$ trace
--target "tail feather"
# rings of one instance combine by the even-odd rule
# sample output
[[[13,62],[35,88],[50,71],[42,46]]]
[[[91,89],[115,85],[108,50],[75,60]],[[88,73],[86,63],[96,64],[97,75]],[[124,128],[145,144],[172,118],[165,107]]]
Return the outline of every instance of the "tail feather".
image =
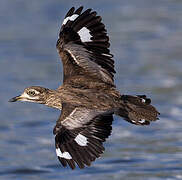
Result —
[[[156,109],[155,107],[151,105],[151,99],[148,98],[144,95],[130,96],[132,95],[122,95],[121,98],[123,102],[124,106],[122,107],[125,107],[118,110],[117,115],[121,116],[127,121],[133,124],[140,125],[149,125],[151,121],[155,121],[158,120],[158,115],[160,114]]]

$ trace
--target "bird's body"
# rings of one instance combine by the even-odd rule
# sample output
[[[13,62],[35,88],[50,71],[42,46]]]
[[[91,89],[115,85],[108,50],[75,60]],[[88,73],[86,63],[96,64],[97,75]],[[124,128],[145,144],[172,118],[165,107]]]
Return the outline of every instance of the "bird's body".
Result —
[[[105,110],[114,108],[119,106],[119,99],[120,95],[114,88],[106,89],[106,87],[100,87],[100,89],[99,90],[99,85],[97,89],[92,88],[91,90],[90,88],[88,89],[84,88],[83,86],[78,88],[70,85],[63,85],[58,89],[58,93],[60,96],[61,101],[64,103],[70,103],[75,105],[76,106],[81,106],[86,107],[90,109],[96,109]]]
[[[113,114],[119,115],[132,124],[141,125],[149,125],[151,121],[158,119],[158,112],[151,104],[151,100],[144,95],[133,96],[120,94],[117,90],[114,84],[114,62],[113,57],[109,50],[109,39],[104,25],[101,21],[101,17],[96,15],[97,13],[88,9],[82,13],[83,6],[76,10],[72,7],[67,13],[62,25],[58,40],[56,45],[63,64],[64,75],[63,84],[55,90],[50,89],[37,86],[32,86],[24,90],[23,94],[9,100],[12,102],[19,100],[24,101],[34,102],[47,105],[47,106],[61,110],[61,114],[57,121],[53,131],[55,135],[56,151],[58,157],[63,166],[69,165],[73,170],[75,167],[75,162],[81,168],[88,166],[104,152],[103,142],[111,133],[112,128]]]

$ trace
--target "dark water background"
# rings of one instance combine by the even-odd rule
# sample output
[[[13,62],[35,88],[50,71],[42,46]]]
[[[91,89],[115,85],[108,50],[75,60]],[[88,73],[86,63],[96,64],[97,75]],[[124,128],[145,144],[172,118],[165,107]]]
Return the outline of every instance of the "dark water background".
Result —
[[[178,0],[107,0],[91,1],[49,0],[43,1],[33,0],[29,1],[21,0],[0,0],[0,7],[0,121],[0,180],[72,180],[81,180],[85,179],[100,180],[120,179],[125,180],[175,180],[182,179],[182,1]],[[28,103],[22,103],[10,104],[8,99],[21,93],[24,88],[31,85],[39,85],[54,89],[58,87],[62,80],[62,67],[55,46],[58,35],[59,28],[65,14],[70,7],[80,5],[97,10],[107,27],[111,42],[111,50],[115,57],[117,73],[115,77],[117,87],[121,92],[131,94],[146,94],[151,97],[155,105],[161,113],[161,120],[146,127],[140,127],[132,125],[116,117],[113,126],[113,133],[105,144],[106,150],[102,157],[93,163],[91,167],[81,170],[77,169],[73,171],[67,168],[62,168],[57,159],[54,147],[54,138],[52,131],[60,112],[40,105]]]

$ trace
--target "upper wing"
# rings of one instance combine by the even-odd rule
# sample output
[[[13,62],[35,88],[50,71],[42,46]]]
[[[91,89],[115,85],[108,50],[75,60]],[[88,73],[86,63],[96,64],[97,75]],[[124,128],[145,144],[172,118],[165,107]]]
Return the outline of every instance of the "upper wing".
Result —
[[[98,14],[94,11],[91,11],[91,9],[88,9],[82,13],[83,7],[79,7],[75,12],[75,8],[71,8],[66,15],[62,25],[57,43],[57,48],[63,62],[64,72],[64,82],[68,78],[74,75],[78,75],[82,74],[92,76],[112,85],[113,83],[113,77],[115,72],[114,67],[114,60],[111,58],[113,57],[109,50],[109,37],[107,36],[107,32],[104,25],[101,21],[101,17],[96,15]]]
[[[97,158],[102,154],[104,150],[103,143],[107,137],[111,134],[113,117],[111,112],[107,113],[100,112],[83,108],[76,107],[76,108],[65,106],[63,106],[62,114],[58,120],[56,125],[54,129],[56,151],[58,158],[63,166],[67,166],[67,163],[74,170],[76,162],[80,168],[84,168],[86,164],[88,166]],[[67,112],[71,109],[72,112]]]

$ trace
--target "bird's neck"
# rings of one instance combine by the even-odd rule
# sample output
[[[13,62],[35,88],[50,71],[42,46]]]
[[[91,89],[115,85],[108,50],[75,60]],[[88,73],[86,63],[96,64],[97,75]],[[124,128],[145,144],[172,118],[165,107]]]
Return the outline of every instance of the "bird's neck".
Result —
[[[45,104],[47,106],[61,110],[62,108],[62,102],[60,96],[56,93],[58,92],[54,90],[50,90],[49,88],[49,92],[48,92]]]

